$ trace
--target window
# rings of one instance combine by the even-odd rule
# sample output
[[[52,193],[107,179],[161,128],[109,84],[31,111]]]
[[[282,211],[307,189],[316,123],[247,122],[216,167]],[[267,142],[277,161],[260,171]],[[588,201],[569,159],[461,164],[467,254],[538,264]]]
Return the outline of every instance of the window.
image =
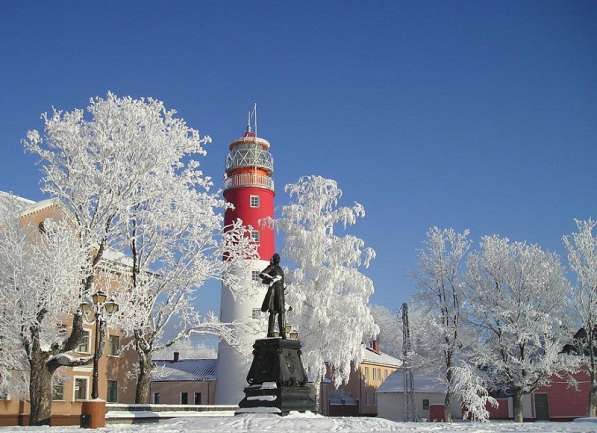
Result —
[[[160,393],[158,392],[154,392],[153,397],[153,403],[156,404],[160,404]]]
[[[194,395],[194,404],[196,405],[200,405],[202,401],[202,396],[201,392],[195,392]]]
[[[52,400],[64,400],[64,384],[62,379],[55,376],[52,380]]]
[[[90,353],[89,350],[89,342],[90,332],[86,330],[83,330],[81,339],[79,345],[78,345],[76,350],[77,352],[86,353]]]
[[[260,281],[260,277],[259,276],[260,272],[258,271],[251,271],[251,277],[252,281],[258,282]]]
[[[260,197],[255,195],[250,195],[250,207],[253,208],[259,208],[260,206]]]
[[[114,356],[118,356],[119,354],[120,345],[119,340],[119,336],[115,335],[110,335],[109,340],[109,347],[110,347],[109,351],[109,355]]]
[[[117,381],[112,380],[108,380],[107,393],[107,401],[113,403],[117,402],[118,398],[118,390]]]
[[[429,410],[429,400],[427,399],[423,399],[422,402],[423,410]]]
[[[254,242],[259,242],[260,238],[260,233],[256,230],[252,230],[251,232],[251,236]]]
[[[261,310],[258,308],[256,308],[252,310],[252,319],[259,319],[261,316]]]
[[[188,404],[188,393],[186,392],[182,392],[181,394],[180,403],[183,404]]]
[[[86,378],[75,378],[74,387],[74,394],[75,400],[86,400],[87,398],[88,379]]]

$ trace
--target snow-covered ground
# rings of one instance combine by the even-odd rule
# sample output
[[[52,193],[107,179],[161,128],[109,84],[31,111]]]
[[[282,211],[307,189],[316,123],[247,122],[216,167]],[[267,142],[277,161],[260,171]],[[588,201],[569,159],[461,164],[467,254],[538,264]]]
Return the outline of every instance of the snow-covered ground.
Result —
[[[518,424],[512,422],[478,423],[398,423],[379,418],[325,417],[313,415],[305,415],[296,413],[285,417],[274,415],[208,416],[183,419],[174,419],[157,424],[112,425],[98,431],[105,433],[224,433],[263,432],[298,433],[319,433],[336,432],[357,433],[380,432],[416,433],[567,433],[597,433],[597,419],[592,422],[555,423],[542,422]],[[0,433],[17,432],[73,433],[81,433],[90,431],[73,427],[0,427]]]

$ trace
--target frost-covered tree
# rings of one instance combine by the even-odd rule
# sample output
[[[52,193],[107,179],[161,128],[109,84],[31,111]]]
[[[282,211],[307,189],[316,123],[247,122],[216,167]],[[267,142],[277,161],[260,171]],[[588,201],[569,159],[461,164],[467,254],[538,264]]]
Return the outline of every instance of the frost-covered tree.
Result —
[[[589,218],[588,220],[576,220],[577,232],[564,236],[563,241],[568,253],[568,259],[569,265],[576,275],[576,284],[571,287],[572,301],[585,333],[585,337],[577,341],[577,353],[584,358],[584,366],[588,371],[591,382],[590,395],[588,407],[588,416],[597,416],[597,238],[594,233],[597,222]]]
[[[383,351],[396,357],[401,358],[402,354],[402,325],[399,312],[394,311],[382,305],[371,305],[370,310],[376,324],[379,328],[379,333],[377,338],[381,345]]]
[[[126,239],[132,263],[131,279],[122,283],[125,290],[116,298],[123,307],[121,322],[127,332],[132,334],[138,359],[138,372],[136,392],[136,403],[145,403],[149,402],[153,354],[173,345],[193,333],[216,335],[232,343],[236,324],[219,323],[213,314],[205,320],[201,319],[194,305],[198,290],[209,278],[224,279],[228,287],[235,288],[239,285],[229,268],[240,265],[240,260],[257,257],[257,245],[251,240],[249,231],[238,220],[222,234],[223,226],[221,213],[215,212],[224,206],[224,202],[208,191],[198,192],[196,184],[187,187],[181,179],[178,193],[168,193],[146,202],[142,209],[138,207],[127,218],[127,228]]]
[[[297,183],[287,185],[285,189],[290,196],[291,203],[283,207],[281,217],[276,223],[284,234],[282,257],[291,262],[292,269],[287,271],[287,302],[293,309],[289,314],[288,321],[298,327],[303,345],[304,359],[309,376],[318,384],[328,365],[333,373],[336,386],[349,379],[350,369],[361,362],[364,343],[379,332],[368,306],[368,301],[374,290],[373,281],[361,272],[368,267],[375,254],[359,237],[344,233],[347,227],[366,215],[363,206],[357,203],[350,207],[338,207],[342,192],[335,181],[318,176],[300,177]]]
[[[174,316],[187,323],[188,295],[191,286],[201,281],[200,275],[209,274],[214,268],[204,269],[206,263],[196,258],[224,252],[207,239],[216,229],[221,231],[220,218],[214,212],[214,207],[222,206],[215,193],[207,191],[210,181],[200,170],[195,157],[205,155],[204,145],[211,140],[203,138],[172,110],[167,110],[162,102],[154,99],[120,97],[110,93],[104,98],[93,98],[86,109],[76,109],[70,112],[56,111],[43,115],[44,133],[29,130],[24,146],[41,159],[43,173],[42,190],[60,201],[82,247],[88,272],[81,285],[82,297],[90,296],[106,251],[127,247],[129,256],[120,275],[126,282],[123,289],[130,289],[140,302],[130,304],[138,307],[140,318],[144,311],[156,312],[155,322],[163,325]],[[142,335],[147,329],[139,318],[136,343],[142,353],[146,340]],[[161,325],[149,332],[160,335]],[[180,283],[179,297],[173,287]],[[167,306],[157,312],[155,305]],[[127,311],[121,308],[122,318]],[[234,237],[234,229],[227,239]],[[228,242],[220,240],[218,246]],[[120,299],[125,308],[126,300]]]
[[[494,398],[490,396],[482,376],[477,368],[466,363],[462,363],[456,367],[452,367],[452,392],[458,397],[463,413],[463,418],[475,421],[487,421],[490,415],[487,406],[497,407],[498,403]]]
[[[28,382],[31,407],[31,424],[48,423],[51,412],[51,392],[52,376],[59,367],[82,365],[90,361],[89,357],[77,359],[66,353],[76,348],[82,332],[83,321],[79,308],[79,294],[81,283],[88,275],[85,252],[81,247],[77,233],[69,222],[63,218],[55,221],[46,220],[41,232],[38,225],[21,218],[21,213],[17,206],[0,214],[0,328],[1,332],[0,369],[0,381],[10,379]],[[72,317],[72,327],[68,330],[67,323]],[[28,378],[14,377],[28,373]]]
[[[92,271],[84,282],[84,292],[90,292],[97,274],[96,270],[108,248],[116,246],[122,236],[121,229],[124,214],[163,192],[156,180],[167,178],[173,170],[192,180],[197,173],[196,164],[192,156],[203,151],[202,146],[209,138],[201,139],[198,132],[188,127],[182,119],[175,117],[176,112],[165,108],[163,102],[153,99],[122,97],[109,93],[105,98],[92,98],[88,107],[67,112],[54,110],[51,114],[43,114],[44,131],[43,135],[36,130],[29,131],[23,143],[26,149],[40,158],[43,173],[42,191],[59,200],[71,219],[89,257],[89,263]]]
[[[447,389],[445,400],[446,407],[450,407],[453,395],[452,384],[453,367],[457,366],[457,357],[462,348],[463,340],[463,332],[462,308],[464,300],[463,292],[464,286],[463,269],[466,255],[470,247],[469,230],[459,233],[451,228],[447,229],[441,229],[437,227],[432,227],[428,230],[424,248],[419,252],[418,269],[415,275],[416,279],[418,292],[417,297],[428,313],[428,320],[425,325],[431,329],[423,343],[429,346],[427,352],[438,354],[428,359],[435,361],[435,370],[446,383]]]
[[[530,393],[546,384],[552,375],[558,375],[568,368],[566,356],[560,355],[564,333],[562,319],[566,305],[567,284],[557,255],[543,251],[538,245],[530,245],[523,242],[515,242],[494,235],[481,238],[480,250],[469,256],[467,276],[467,308],[470,320],[479,333],[481,343],[475,346],[474,363],[485,372],[488,388],[510,392],[513,396],[515,421],[523,421],[522,395]]]
[[[411,349],[409,356],[410,365],[416,366],[418,374],[433,374],[437,372],[437,349],[436,340],[430,336],[435,330],[430,324],[430,315],[425,306],[413,300],[408,303],[409,330],[411,341],[410,345]],[[371,305],[370,310],[379,329],[378,339],[383,351],[401,359],[403,358],[403,328],[401,311],[393,311],[383,305]]]

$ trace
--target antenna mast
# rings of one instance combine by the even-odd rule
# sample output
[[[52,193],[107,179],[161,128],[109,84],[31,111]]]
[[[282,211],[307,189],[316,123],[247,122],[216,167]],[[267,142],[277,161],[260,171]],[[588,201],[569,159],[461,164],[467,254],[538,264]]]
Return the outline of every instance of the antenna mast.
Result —
[[[257,135],[257,106],[255,102],[251,108],[248,113],[247,124],[247,131],[250,132],[254,132],[256,137]],[[253,120],[253,124],[251,124],[252,119]]]
[[[403,332],[402,353],[403,363],[401,368],[403,373],[404,383],[405,413],[405,421],[416,421],[416,417],[414,393],[414,382],[411,363],[412,348],[411,344],[408,314],[408,307],[407,303],[403,303],[401,307],[402,315],[402,328]]]

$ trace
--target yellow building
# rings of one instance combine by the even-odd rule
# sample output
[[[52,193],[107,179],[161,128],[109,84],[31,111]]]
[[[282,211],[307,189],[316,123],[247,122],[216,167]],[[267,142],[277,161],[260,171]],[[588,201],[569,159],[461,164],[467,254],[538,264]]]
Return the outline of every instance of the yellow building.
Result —
[[[134,403],[136,379],[129,374],[134,370],[137,358],[134,350],[122,350],[129,341],[120,329],[108,328],[102,357],[99,362],[99,397],[109,402]],[[53,380],[53,399],[66,401],[91,399],[92,373],[93,369],[91,364],[75,367],[60,367],[55,374]],[[61,214],[60,209],[60,202],[56,199],[52,199],[36,202],[0,191],[0,212],[5,212],[16,205],[21,209],[20,217],[23,223],[38,227],[43,231],[43,221],[49,218],[59,218]],[[126,258],[123,254],[108,249],[99,265],[99,270],[95,280],[95,287],[109,293],[118,289],[118,277],[127,269]],[[83,337],[76,351],[71,353],[79,358],[86,355],[91,357],[94,352],[95,330],[94,323],[85,323]],[[71,319],[67,319],[65,324],[68,333],[72,325]]]
[[[388,376],[397,370],[401,364],[400,360],[382,352],[379,348],[378,342],[374,341],[370,346],[364,348],[364,356],[358,369],[351,371],[348,382],[336,389],[330,379],[325,378],[321,386],[320,401],[320,409],[322,414],[332,416],[377,416],[377,390]]]

